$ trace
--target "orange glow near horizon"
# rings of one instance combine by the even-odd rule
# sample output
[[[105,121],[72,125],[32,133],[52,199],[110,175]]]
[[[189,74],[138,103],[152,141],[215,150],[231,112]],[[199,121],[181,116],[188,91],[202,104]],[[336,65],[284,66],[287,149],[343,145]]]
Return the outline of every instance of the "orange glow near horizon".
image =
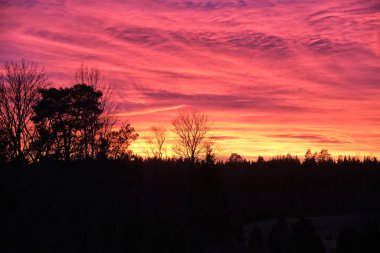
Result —
[[[141,136],[132,146],[136,153],[144,155],[144,141],[151,126],[164,126],[171,130],[171,122],[179,110],[196,109],[208,115],[215,136],[223,148],[222,157],[235,152],[251,160],[259,156],[270,157],[289,153],[303,157],[307,148],[317,151],[325,147],[335,156],[342,154],[359,156],[370,155],[380,156],[380,7],[377,0],[361,1],[301,1],[265,0],[255,1],[233,0],[183,1],[179,0],[81,1],[15,1],[0,2],[0,47],[1,61],[28,59],[45,66],[52,82],[57,86],[69,85],[75,69],[82,63],[100,68],[115,91],[120,110],[118,117],[123,120],[128,120]]]

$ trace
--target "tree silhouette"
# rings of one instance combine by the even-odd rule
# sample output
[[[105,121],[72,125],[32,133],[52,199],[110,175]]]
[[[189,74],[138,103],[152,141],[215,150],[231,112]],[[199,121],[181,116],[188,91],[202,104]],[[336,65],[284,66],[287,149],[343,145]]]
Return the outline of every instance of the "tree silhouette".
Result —
[[[74,79],[73,84],[84,84],[93,87],[94,90],[102,92],[102,96],[99,100],[102,113],[98,118],[95,124],[89,124],[87,128],[89,139],[88,145],[90,146],[91,152],[90,154],[91,158],[95,158],[96,144],[97,135],[99,134],[104,135],[112,129],[112,128],[117,122],[116,118],[113,116],[117,110],[118,107],[115,101],[114,93],[110,85],[107,81],[103,73],[99,68],[95,67],[89,67],[83,63],[76,69],[74,75]]]
[[[172,123],[175,129],[175,133],[177,134],[177,142],[174,148],[174,152],[180,156],[189,159],[193,163],[197,160],[204,151],[204,142],[210,129],[208,122],[207,116],[197,111],[180,111],[176,118]]]
[[[257,164],[263,164],[265,161],[264,157],[260,156],[259,155],[256,161]]]
[[[229,163],[239,163],[243,162],[243,160],[242,156],[237,153],[231,153],[231,154],[228,160]]]
[[[317,153],[315,153],[313,154],[310,149],[308,149],[305,154],[305,156],[304,165],[313,167],[314,166],[317,164]]]
[[[101,91],[95,91],[92,86],[82,84],[78,84],[70,88],[59,88],[41,89],[40,91],[42,98],[35,107],[35,115],[32,119],[36,126],[39,138],[32,144],[36,153],[36,157],[45,156],[49,156],[56,159],[63,159],[66,161],[76,158],[77,159],[89,158],[89,154],[94,152],[89,148],[92,141],[90,130],[100,129],[98,119],[102,111],[99,100],[102,95]]]
[[[325,163],[333,161],[332,160],[331,154],[329,153],[327,149],[321,149],[321,150],[318,156],[318,163],[320,164]]]
[[[19,62],[6,62],[2,67],[0,74],[0,128],[3,129],[8,137],[9,142],[7,154],[12,160],[17,159],[26,161],[32,158],[28,151],[30,144],[33,140],[34,136],[34,130],[31,124],[31,119],[33,115],[33,109],[40,97],[39,89],[46,88],[49,84],[47,75],[42,67],[41,69],[37,63],[22,60]]]
[[[32,148],[35,152],[35,159],[38,160],[43,156],[59,159],[63,156],[64,150],[68,153],[71,140],[70,120],[68,92],[64,89],[49,88],[51,89],[41,89],[40,91],[42,98],[35,107],[35,115],[32,119],[35,124],[37,131],[37,137],[32,144]],[[67,158],[70,156],[67,153]]]
[[[132,142],[137,139],[139,135],[135,133],[135,129],[129,124],[126,124],[118,130],[112,131],[105,134],[105,136],[102,136],[100,142],[101,142],[100,147],[99,158],[109,158],[114,159],[129,158],[131,154],[128,149],[131,143]]]
[[[103,112],[103,109],[101,103],[102,92],[95,90],[93,86],[89,86],[84,84],[79,84],[73,86],[70,90],[73,103],[73,107],[74,111],[78,117],[78,129],[79,135],[78,142],[78,157],[88,159],[89,157],[94,158],[95,151],[96,149],[95,144],[95,140],[97,133],[102,127],[103,123],[99,121],[100,116]]]
[[[153,127],[155,126],[151,127],[152,135],[148,137],[147,141],[148,145],[148,153],[159,159],[162,159],[164,154],[166,153],[165,142],[167,138],[167,134],[165,128],[161,127]]]
[[[205,163],[209,165],[211,165],[215,163],[216,159],[216,148],[214,140],[213,140],[210,138],[209,138],[204,142],[205,156]]]

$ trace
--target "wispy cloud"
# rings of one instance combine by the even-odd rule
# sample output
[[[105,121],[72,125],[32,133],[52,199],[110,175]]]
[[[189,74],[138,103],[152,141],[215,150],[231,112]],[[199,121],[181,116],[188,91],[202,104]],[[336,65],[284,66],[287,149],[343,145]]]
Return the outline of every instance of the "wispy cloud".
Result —
[[[112,116],[123,117],[127,117],[139,115],[147,115],[155,113],[163,112],[167,111],[178,110],[185,107],[184,105],[180,105],[176,106],[160,108],[154,108],[146,110],[141,111],[137,111],[118,113],[117,113]]]

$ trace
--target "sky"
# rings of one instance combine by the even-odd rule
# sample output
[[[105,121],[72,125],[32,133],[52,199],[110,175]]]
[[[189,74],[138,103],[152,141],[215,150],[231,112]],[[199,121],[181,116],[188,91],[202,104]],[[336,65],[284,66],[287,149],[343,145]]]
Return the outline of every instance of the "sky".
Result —
[[[307,148],[317,151],[325,147],[335,156],[342,154],[380,156],[380,2],[376,0],[343,1],[335,0],[259,0],[182,0],[34,1],[0,0],[0,61],[15,61],[24,58],[36,62],[45,67],[54,86],[67,86],[72,79],[75,69],[82,63],[100,68],[115,91],[115,99],[119,104],[119,118],[123,121],[129,121],[141,136],[133,146],[134,152],[143,153],[146,146],[145,141],[151,126],[161,126],[171,130],[171,123],[179,110],[198,110],[207,115],[212,128],[212,135],[218,142],[224,156],[236,152],[251,160],[260,155],[266,157],[289,154],[303,157]]]

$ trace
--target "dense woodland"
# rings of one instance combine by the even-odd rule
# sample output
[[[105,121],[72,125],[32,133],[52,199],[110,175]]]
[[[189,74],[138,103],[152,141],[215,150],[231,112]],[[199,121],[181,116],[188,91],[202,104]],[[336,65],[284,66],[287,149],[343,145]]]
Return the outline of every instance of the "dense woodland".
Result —
[[[143,158],[129,150],[130,145],[138,136],[131,124],[117,121],[113,116],[118,109],[112,100],[112,93],[99,70],[82,65],[75,71],[72,83],[68,87],[53,88],[44,70],[36,64],[24,60],[4,64],[0,78],[0,230],[1,252],[251,252],[327,252],[323,240],[307,217],[350,214],[363,215],[363,222],[368,223],[364,230],[348,224],[335,239],[337,252],[379,252],[380,233],[377,220],[380,213],[380,164],[376,157],[369,156],[362,159],[346,156],[334,160],[326,149],[314,153],[308,150],[302,160],[290,155],[267,159],[260,157],[255,161],[248,161],[235,152],[226,160],[217,162],[215,140],[209,137],[210,129],[205,115],[196,111],[179,113],[172,123],[177,139],[174,148],[175,157],[165,157],[166,135],[164,129],[152,128],[152,138],[148,141],[151,157]],[[243,227],[258,220],[279,219],[266,239],[259,227],[255,227],[251,232],[248,244],[244,243]],[[300,219],[291,226],[286,224],[284,217],[295,217]]]

